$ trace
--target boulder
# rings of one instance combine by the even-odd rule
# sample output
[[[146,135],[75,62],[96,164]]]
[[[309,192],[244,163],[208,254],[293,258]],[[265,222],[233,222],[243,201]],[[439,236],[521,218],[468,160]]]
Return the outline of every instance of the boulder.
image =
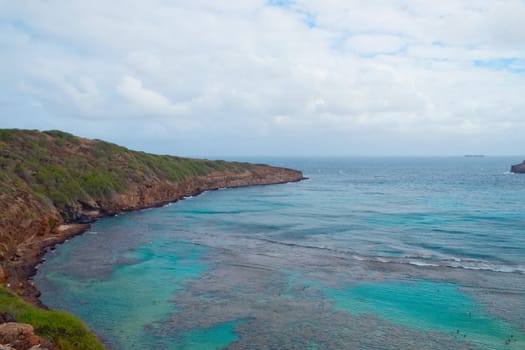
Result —
[[[525,173],[525,159],[522,163],[514,165],[511,166],[511,172],[514,173]]]
[[[53,349],[52,345],[46,340],[34,334],[33,326],[27,324],[11,322],[0,324],[0,343],[13,349],[19,350],[34,349]]]

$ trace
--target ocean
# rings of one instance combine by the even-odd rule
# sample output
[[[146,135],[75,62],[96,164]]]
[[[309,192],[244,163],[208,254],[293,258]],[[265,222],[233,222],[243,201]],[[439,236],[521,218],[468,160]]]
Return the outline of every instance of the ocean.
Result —
[[[525,175],[509,174],[510,165],[522,159],[505,157],[377,158],[257,158],[243,160],[301,169],[308,180],[297,183],[211,191],[164,207],[125,213],[99,220],[83,235],[70,240],[47,253],[34,281],[42,292],[41,300],[50,307],[69,311],[82,318],[111,349],[509,349],[525,349]]]

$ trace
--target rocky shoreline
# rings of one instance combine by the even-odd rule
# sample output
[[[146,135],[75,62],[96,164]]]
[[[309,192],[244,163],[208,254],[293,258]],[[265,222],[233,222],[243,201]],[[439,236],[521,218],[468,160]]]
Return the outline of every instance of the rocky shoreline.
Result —
[[[65,224],[58,227],[58,233],[33,242],[23,243],[19,248],[18,256],[8,266],[6,270],[9,276],[16,276],[16,278],[7,278],[6,286],[32,304],[43,309],[48,309],[39,299],[40,293],[31,278],[37,273],[38,266],[44,261],[44,256],[47,251],[75,236],[82,234],[90,228],[90,224]]]
[[[254,165],[253,169],[240,173],[225,171],[218,172],[177,183],[172,183],[164,181],[157,181],[132,188],[123,194],[115,195],[111,201],[107,203],[82,204],[75,221],[58,225],[52,232],[45,234],[35,234],[28,240],[20,245],[16,256],[4,267],[5,285],[32,304],[42,308],[47,308],[39,299],[40,293],[31,278],[37,273],[38,265],[42,263],[44,255],[47,251],[73,237],[82,234],[90,228],[90,224],[99,218],[113,215],[123,212],[162,206],[183,199],[184,197],[197,195],[210,190],[216,190],[220,188],[230,188],[298,182],[304,179],[302,172],[296,170],[262,165]]]

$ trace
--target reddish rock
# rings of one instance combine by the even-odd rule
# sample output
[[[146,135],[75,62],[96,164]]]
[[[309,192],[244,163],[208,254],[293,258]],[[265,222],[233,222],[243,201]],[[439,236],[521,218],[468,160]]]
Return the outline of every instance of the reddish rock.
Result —
[[[53,348],[50,342],[34,334],[33,325],[11,322],[8,323],[0,324],[0,344],[7,345],[16,350],[26,350],[31,348],[46,349],[51,349]]]
[[[525,159],[522,163],[514,165],[511,166],[511,172],[514,173],[525,173]]]
[[[6,282],[8,277],[8,274],[6,269],[0,264],[0,284],[2,284]]]
[[[147,183],[134,186],[125,193],[115,195],[110,201],[101,203],[100,211],[112,213],[117,213],[122,211],[135,210],[148,207],[158,206],[178,200],[184,197],[201,193],[207,190],[213,190],[221,188],[242,187],[260,185],[276,184],[290,182],[299,181],[303,179],[302,173],[296,170],[258,165],[254,165],[252,169],[243,172],[223,171],[217,172],[204,176],[199,176],[187,181],[175,182],[153,180]]]

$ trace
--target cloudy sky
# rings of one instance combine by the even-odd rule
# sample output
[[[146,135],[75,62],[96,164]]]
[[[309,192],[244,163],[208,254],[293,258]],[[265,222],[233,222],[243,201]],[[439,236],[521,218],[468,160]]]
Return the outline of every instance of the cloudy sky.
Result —
[[[237,155],[401,155],[524,154],[525,147],[525,0],[296,0],[214,0],[168,1],[102,0],[76,1],[0,0],[0,128],[60,129],[87,137],[104,139],[133,148],[159,153],[208,156]]]

